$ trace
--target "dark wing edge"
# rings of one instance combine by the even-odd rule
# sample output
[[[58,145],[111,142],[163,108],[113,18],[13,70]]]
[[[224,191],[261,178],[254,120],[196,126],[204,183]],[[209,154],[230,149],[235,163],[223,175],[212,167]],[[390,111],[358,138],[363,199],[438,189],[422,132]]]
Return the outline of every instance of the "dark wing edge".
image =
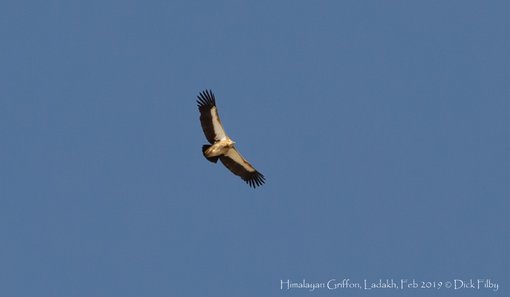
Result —
[[[197,106],[199,110],[200,114],[200,119],[202,128],[205,135],[208,141],[212,144],[215,142],[216,134],[214,128],[213,117],[212,119],[211,110],[216,106],[215,97],[211,90],[204,90],[197,96],[198,100],[197,101]],[[218,120],[220,118],[217,116]]]
[[[244,167],[242,163],[240,163],[226,155],[222,155],[220,158],[221,162],[234,174],[241,177],[250,187],[255,188],[264,184],[265,183],[265,179],[264,175],[256,170],[246,161],[245,166],[249,166],[254,171],[251,171]]]
[[[208,110],[213,107],[216,106],[215,97],[211,90],[205,90],[201,92],[200,92],[198,96],[197,105],[200,111],[204,110]]]

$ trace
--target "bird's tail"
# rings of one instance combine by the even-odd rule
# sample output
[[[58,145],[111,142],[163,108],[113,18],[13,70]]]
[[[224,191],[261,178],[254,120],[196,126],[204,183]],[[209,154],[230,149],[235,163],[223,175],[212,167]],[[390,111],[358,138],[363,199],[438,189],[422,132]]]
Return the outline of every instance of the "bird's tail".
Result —
[[[205,158],[209,161],[213,163],[217,163],[219,157],[218,156],[214,157],[208,157],[206,154],[206,150],[210,147],[212,146],[210,145],[203,145],[202,147],[202,151]]]

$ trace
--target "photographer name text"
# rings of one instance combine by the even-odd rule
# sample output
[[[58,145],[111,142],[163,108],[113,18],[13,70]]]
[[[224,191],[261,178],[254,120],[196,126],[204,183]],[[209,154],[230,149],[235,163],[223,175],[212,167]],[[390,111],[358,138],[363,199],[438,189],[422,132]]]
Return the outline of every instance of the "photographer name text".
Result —
[[[499,291],[499,284],[491,279],[487,278],[455,279],[436,280],[400,279],[377,279],[373,280],[365,279],[358,281],[347,278],[339,279],[332,278],[326,281],[315,282],[304,279],[296,281],[290,279],[280,280],[280,290],[288,290],[303,289],[311,292],[317,290],[329,290],[348,289],[371,290],[433,290],[431,289],[440,290],[489,290],[495,292]]]

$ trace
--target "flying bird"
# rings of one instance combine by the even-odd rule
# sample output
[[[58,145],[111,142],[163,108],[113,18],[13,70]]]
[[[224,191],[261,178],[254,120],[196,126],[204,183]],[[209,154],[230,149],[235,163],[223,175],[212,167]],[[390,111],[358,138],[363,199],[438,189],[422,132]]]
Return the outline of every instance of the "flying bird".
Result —
[[[220,120],[218,113],[214,95],[211,90],[205,90],[199,94],[197,103],[200,114],[200,120],[203,131],[210,144],[203,145],[202,150],[204,157],[211,162],[216,163],[219,159],[231,172],[240,177],[250,186],[255,188],[264,184],[265,180],[264,175],[257,171],[248,161],[244,159],[234,146],[235,142],[230,139],[225,132]]]

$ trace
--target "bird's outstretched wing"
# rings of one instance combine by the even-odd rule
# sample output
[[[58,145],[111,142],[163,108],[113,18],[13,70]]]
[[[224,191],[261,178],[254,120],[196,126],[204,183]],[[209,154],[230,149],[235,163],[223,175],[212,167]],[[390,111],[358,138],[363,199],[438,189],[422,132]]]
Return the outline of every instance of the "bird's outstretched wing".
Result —
[[[262,185],[265,181],[264,175],[257,171],[248,161],[243,158],[237,150],[233,147],[224,155],[220,156],[221,162],[232,172],[236,175],[240,176],[247,184],[254,188]]]
[[[214,94],[209,90],[205,90],[198,95],[197,105],[200,112],[200,120],[202,128],[207,139],[211,144],[218,140],[225,138],[226,134],[221,123],[217,110]]]

